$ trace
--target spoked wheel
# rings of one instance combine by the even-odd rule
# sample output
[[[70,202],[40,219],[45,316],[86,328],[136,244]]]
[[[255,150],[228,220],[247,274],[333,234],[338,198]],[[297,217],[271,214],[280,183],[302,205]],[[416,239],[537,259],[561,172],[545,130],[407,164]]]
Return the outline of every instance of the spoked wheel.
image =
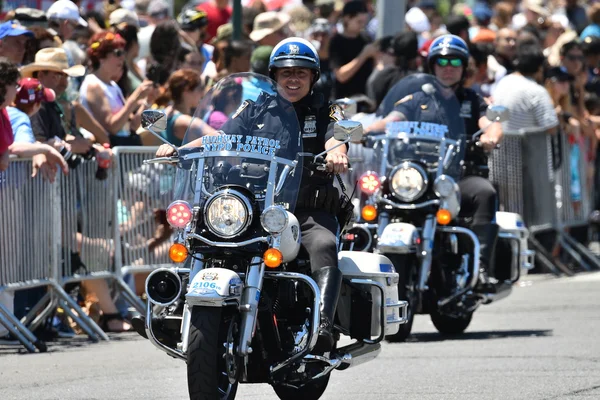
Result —
[[[234,400],[237,390],[240,361],[237,351],[237,344],[239,328],[239,314],[217,307],[194,307],[192,311],[188,350],[187,366],[188,376],[188,389],[191,400]]]
[[[398,296],[399,300],[403,300],[408,302],[407,314],[408,322],[399,326],[399,330],[396,334],[386,336],[386,340],[390,342],[404,342],[410,335],[412,328],[415,313],[417,309],[417,303],[418,299],[416,291],[414,289],[417,278],[417,271],[414,256],[406,256],[395,254],[386,254],[395,267],[399,274],[398,289]]]

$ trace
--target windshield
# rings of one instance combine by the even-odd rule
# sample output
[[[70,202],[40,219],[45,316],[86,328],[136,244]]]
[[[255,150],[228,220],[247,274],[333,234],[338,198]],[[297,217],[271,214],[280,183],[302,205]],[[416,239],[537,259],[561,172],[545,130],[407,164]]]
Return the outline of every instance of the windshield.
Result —
[[[432,75],[424,74],[415,74],[402,79],[389,92],[395,98],[387,98],[387,103],[393,103],[393,107],[388,114],[396,121],[387,124],[385,132],[375,133],[371,136],[374,142],[374,157],[371,169],[385,176],[395,167],[406,161],[418,162],[430,172],[438,175],[445,174],[456,178],[460,177],[460,169],[465,149],[465,129],[464,122],[460,115],[460,106],[453,90],[445,87]]]
[[[200,101],[183,141],[184,148],[178,149],[183,168],[177,173],[175,193],[177,197],[198,204],[203,200],[225,187],[241,189],[255,199],[260,208],[276,204],[282,205],[290,211],[294,209],[302,171],[301,158],[297,159],[297,155],[302,152],[302,144],[297,116],[291,103],[282,97],[275,82],[267,77],[257,74],[246,73],[231,75],[218,82]]]

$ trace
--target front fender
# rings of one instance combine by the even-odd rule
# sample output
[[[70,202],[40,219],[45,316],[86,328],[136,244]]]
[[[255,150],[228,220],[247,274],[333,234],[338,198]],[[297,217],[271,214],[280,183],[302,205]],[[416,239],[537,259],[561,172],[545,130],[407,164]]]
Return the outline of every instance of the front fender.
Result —
[[[222,268],[209,268],[200,271],[189,284],[186,296],[187,303],[191,306],[200,306],[221,307],[229,304],[232,302],[240,303],[241,296],[243,289],[243,282],[236,272]]]
[[[406,254],[413,254],[417,252],[417,247],[420,241],[420,237],[418,231],[414,225],[406,223],[390,223],[385,227],[381,236],[378,241],[377,249],[381,253]]]

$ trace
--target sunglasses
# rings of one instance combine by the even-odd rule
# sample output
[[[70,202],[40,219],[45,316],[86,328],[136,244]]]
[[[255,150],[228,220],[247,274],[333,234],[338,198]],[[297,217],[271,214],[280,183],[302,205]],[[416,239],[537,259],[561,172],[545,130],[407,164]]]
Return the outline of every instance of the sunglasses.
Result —
[[[116,56],[116,57],[120,57],[124,55],[125,53],[123,49],[116,49],[112,51],[112,54]]]
[[[451,66],[457,68],[463,66],[463,62],[462,60],[457,58],[453,59],[441,58],[437,58],[436,63],[438,66],[443,67]]]

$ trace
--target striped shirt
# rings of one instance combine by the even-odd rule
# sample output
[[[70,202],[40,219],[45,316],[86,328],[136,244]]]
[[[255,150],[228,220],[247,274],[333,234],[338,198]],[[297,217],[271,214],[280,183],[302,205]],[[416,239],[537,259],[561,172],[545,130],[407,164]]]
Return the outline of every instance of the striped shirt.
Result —
[[[507,107],[509,111],[509,120],[503,123],[503,132],[510,133],[521,131],[533,130],[537,131],[551,129],[559,124],[552,100],[546,89],[534,81],[519,74],[513,73],[503,78],[498,84],[495,90],[492,94],[495,104]]]

